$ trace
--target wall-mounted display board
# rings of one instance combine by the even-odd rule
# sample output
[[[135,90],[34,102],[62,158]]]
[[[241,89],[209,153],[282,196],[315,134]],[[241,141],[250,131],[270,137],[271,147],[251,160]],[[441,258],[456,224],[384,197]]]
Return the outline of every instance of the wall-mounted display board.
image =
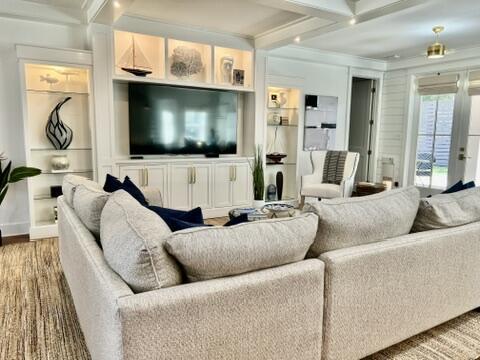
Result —
[[[212,65],[211,46],[205,44],[176,40],[172,39],[168,39],[168,51],[167,70],[168,78],[174,80],[208,83],[212,83]]]
[[[251,51],[239,50],[240,49],[227,48],[215,46],[214,49],[214,78],[216,84],[225,85],[229,85],[246,87],[248,88],[253,87],[253,82],[252,73],[253,55]]]
[[[335,144],[337,121],[338,97],[326,96],[306,95],[306,103],[304,129],[304,145],[303,147],[305,151],[326,150],[335,150]]]
[[[149,77],[157,79],[165,79],[165,42],[164,38],[160,37],[121,31],[114,31],[115,65],[115,74],[120,75]]]
[[[114,70],[113,81],[133,81],[185,86],[192,86],[243,91],[254,91],[254,62],[253,51],[222,47],[206,44],[174,39],[121,31],[114,31]]]

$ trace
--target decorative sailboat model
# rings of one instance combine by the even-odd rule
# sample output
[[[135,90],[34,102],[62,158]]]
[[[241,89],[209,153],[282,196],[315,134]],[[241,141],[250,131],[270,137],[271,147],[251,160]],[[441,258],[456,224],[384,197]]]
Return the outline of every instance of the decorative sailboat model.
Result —
[[[119,65],[122,70],[132,74],[136,76],[143,77],[147,75],[152,73],[152,69],[149,64],[145,56],[136,42],[133,35],[132,38],[132,42],[130,46],[122,56],[119,61]]]
[[[266,155],[267,160],[267,164],[283,164],[282,161],[283,157],[284,159],[288,155],[280,151],[276,151],[276,148],[283,148],[283,144],[282,144],[280,139],[277,138],[278,132],[278,126],[276,126],[275,129],[273,141],[270,145],[268,150],[269,150]],[[280,144],[276,143],[280,141]]]

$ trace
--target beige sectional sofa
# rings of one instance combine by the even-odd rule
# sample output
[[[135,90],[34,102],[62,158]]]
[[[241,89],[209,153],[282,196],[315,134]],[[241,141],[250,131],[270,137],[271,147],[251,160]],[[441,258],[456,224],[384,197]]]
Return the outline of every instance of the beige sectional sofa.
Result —
[[[109,266],[95,236],[87,229],[67,194],[58,199],[61,260],[88,348],[94,360],[127,359],[360,359],[480,306],[480,223],[475,215],[456,222],[454,227],[408,234],[414,222],[419,200],[416,189],[407,188],[366,198],[326,201],[309,209],[320,216],[318,233],[306,259],[288,264],[231,276],[193,282],[137,293]],[[421,207],[429,219],[445,216],[445,210],[422,200]],[[440,206],[452,201],[458,206],[458,198],[443,197]],[[349,218],[337,216],[339,211],[348,212]],[[336,247],[332,237],[342,244],[341,248]],[[358,221],[359,211],[364,218],[363,222]],[[458,211],[448,216],[447,224]],[[468,204],[463,210],[472,212]],[[385,209],[385,200],[392,205]],[[382,231],[372,231],[377,225]]]

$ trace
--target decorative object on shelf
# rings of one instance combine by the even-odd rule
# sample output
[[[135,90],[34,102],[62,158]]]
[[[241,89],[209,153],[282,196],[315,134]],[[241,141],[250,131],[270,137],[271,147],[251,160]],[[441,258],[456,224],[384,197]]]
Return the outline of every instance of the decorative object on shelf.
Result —
[[[274,203],[276,204],[268,204],[263,207],[263,209],[268,211],[268,212],[272,214],[271,218],[286,217],[291,217],[295,216],[295,210],[293,205],[278,203]]]
[[[120,58],[118,66],[124,71],[140,77],[146,77],[146,75],[152,74],[152,68],[149,63],[139,46],[135,40],[133,34],[131,38],[132,40],[130,46]]]
[[[59,82],[59,79],[56,78],[51,76],[51,75],[47,73],[46,75],[40,75],[40,81],[43,82],[43,81],[50,85],[51,86]]]
[[[58,207],[56,206],[53,207],[54,218],[54,222],[57,223],[58,221]]]
[[[245,71],[241,69],[234,69],[233,72],[233,85],[240,86],[244,86],[244,83]]]
[[[233,83],[233,71],[234,59],[232,56],[226,55],[221,58],[221,66],[222,82],[229,85]]]
[[[52,171],[60,171],[69,169],[70,163],[67,156],[65,155],[53,155],[51,158],[51,163]]]
[[[258,145],[256,151],[253,163],[252,165],[249,161],[252,173],[253,183],[254,199],[253,204],[255,208],[261,208],[265,205],[264,196],[265,191],[264,180],[263,157],[261,145]]]
[[[50,197],[52,198],[56,198],[62,195],[63,194],[62,187],[61,185],[53,185],[55,186],[50,186]]]
[[[283,190],[284,179],[283,174],[280,170],[276,174],[276,182],[277,196],[278,200],[282,200]]]
[[[271,120],[271,124],[276,125],[280,125],[281,123],[281,118],[280,114],[279,114],[275,112],[271,112],[270,115]]]
[[[284,92],[280,92],[279,95],[279,101],[278,99],[279,103],[280,107],[286,106],[285,105],[287,102],[287,98],[285,93]]]
[[[3,152],[0,155],[0,207],[7,193],[10,184],[12,184],[29,177],[38,176],[41,172],[41,170],[36,168],[23,166],[14,168],[12,170],[12,163],[10,160],[4,168],[2,162],[7,159]],[[0,246],[2,245],[2,241],[1,228],[0,231]]]
[[[289,124],[289,120],[288,116],[280,116],[280,125],[284,126],[288,126]]]
[[[269,153],[267,153],[266,157],[269,161],[268,160],[267,164],[282,164],[281,160],[287,156],[286,154],[279,151],[276,151],[276,148],[279,147],[277,143],[278,137],[277,139],[278,133],[278,125],[275,129],[274,138],[272,144],[271,144]]]
[[[50,114],[46,127],[46,135],[56,150],[64,150],[68,148],[72,141],[73,137],[73,133],[71,129],[61,121],[59,114],[59,110],[65,103],[71,99],[71,97],[68,97],[63,100],[57,104]]]
[[[278,94],[273,92],[272,91],[269,95],[269,100],[268,107],[272,108],[276,108],[280,107],[280,103],[278,98]]]
[[[203,65],[201,54],[198,50],[184,46],[177,46],[173,51],[171,58],[170,73],[176,77],[183,80],[191,77],[200,73],[204,70],[204,63]]]
[[[267,201],[274,201],[276,200],[277,190],[276,186],[272,184],[271,184],[267,186],[267,192],[266,197]]]

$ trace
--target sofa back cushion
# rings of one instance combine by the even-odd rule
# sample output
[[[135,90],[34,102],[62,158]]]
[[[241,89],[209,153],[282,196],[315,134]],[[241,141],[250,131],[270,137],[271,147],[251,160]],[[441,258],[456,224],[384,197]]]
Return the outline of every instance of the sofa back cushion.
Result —
[[[100,235],[100,220],[102,211],[110,195],[104,191],[96,183],[92,182],[94,185],[86,182],[79,185],[77,185],[73,192],[73,207],[78,217],[90,232],[98,239]]]
[[[321,254],[328,251],[375,242],[390,238],[408,234],[412,227],[418,207],[419,199],[419,192],[414,186],[385,192],[369,196],[353,198],[344,198],[328,200],[323,200],[317,203],[307,205],[304,210],[315,212],[319,217],[319,224],[316,238],[306,257],[317,257]]]
[[[89,185],[89,187],[94,188],[101,190],[100,185],[95,182],[84,177],[79,176],[70,174],[64,176],[62,184],[62,192],[66,201],[69,206],[73,208],[73,196],[76,189],[78,185],[85,184]]]
[[[413,227],[412,231],[417,232],[458,226],[463,225],[477,221],[480,221],[480,187],[465,190],[452,193],[439,194],[429,198],[421,199],[417,215]]]
[[[183,266],[188,278],[192,282],[240,274],[248,272],[282,265],[303,260],[315,237],[318,220],[314,213],[298,217],[260,221],[241,224],[229,227],[194,228],[174,233],[166,240],[165,247]]]
[[[181,283],[182,278],[180,269],[175,260],[164,249],[165,239],[172,233],[165,222],[157,215],[143,206],[136,200],[123,190],[119,190],[112,194],[104,207],[101,217],[100,237],[106,261],[115,272],[119,274],[135,293],[142,292],[176,285]]]

